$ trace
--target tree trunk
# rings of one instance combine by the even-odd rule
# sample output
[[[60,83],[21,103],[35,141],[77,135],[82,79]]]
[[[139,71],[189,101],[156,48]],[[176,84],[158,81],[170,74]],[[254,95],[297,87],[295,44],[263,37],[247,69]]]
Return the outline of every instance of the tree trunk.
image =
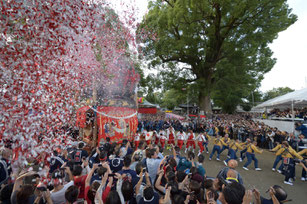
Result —
[[[212,80],[212,73],[208,72],[205,73],[205,74],[198,78],[200,79],[198,80],[199,86],[199,102],[200,110],[204,111],[206,116],[210,118],[211,118],[212,114],[211,99]]]
[[[207,89],[202,88],[201,90],[200,88],[199,98],[199,102],[200,110],[202,110],[205,112],[205,116],[206,115],[210,118],[212,116],[212,112],[211,101],[210,91]]]

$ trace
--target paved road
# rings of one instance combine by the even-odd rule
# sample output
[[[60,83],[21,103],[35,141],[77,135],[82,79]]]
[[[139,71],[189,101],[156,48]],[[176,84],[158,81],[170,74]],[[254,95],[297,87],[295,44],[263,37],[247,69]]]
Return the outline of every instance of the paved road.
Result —
[[[293,186],[288,185],[283,183],[284,176],[278,173],[271,170],[273,163],[275,159],[275,155],[266,150],[261,154],[256,154],[256,158],[258,159],[259,167],[262,168],[262,171],[254,171],[254,164],[249,165],[249,171],[247,171],[242,168],[246,159],[241,164],[239,161],[239,165],[236,170],[240,173],[243,178],[245,188],[257,188],[260,192],[263,197],[269,198],[269,194],[266,192],[270,186],[275,185],[280,185],[286,190],[288,194],[288,198],[294,200],[289,203],[298,204],[302,204],[307,203],[307,181],[301,181],[301,175],[302,167],[297,165],[296,168],[296,174],[297,178]],[[208,176],[215,177],[221,168],[222,169],[224,167],[224,163],[222,162],[226,157],[227,151],[225,151],[220,155],[221,162],[215,160],[216,154],[210,162],[209,160],[209,154],[204,153],[205,157],[204,168],[205,168]],[[210,154],[213,146],[209,145],[209,152]]]

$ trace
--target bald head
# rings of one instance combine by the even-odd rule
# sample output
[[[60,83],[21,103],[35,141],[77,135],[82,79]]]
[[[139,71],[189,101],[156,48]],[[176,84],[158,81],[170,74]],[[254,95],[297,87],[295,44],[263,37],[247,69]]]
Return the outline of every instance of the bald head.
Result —
[[[227,178],[237,178],[237,172],[235,170],[231,169],[229,169],[227,173]]]
[[[228,162],[228,166],[233,169],[234,169],[238,166],[238,162],[237,161],[232,159],[233,160],[229,160]]]

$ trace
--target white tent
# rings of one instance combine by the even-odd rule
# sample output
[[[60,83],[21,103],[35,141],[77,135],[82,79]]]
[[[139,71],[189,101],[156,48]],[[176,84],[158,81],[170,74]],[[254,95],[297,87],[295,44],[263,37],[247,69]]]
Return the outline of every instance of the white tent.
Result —
[[[300,90],[292,92],[291,92],[287,94],[271,99],[265,102],[260,104],[253,108],[253,110],[256,110],[268,108],[281,108],[279,109],[285,108],[289,108],[293,107],[298,108],[307,107],[307,88],[305,88]]]

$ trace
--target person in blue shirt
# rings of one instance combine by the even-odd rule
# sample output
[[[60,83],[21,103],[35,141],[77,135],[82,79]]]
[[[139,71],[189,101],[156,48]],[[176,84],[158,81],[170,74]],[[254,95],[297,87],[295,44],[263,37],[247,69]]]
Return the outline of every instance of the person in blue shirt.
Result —
[[[113,173],[115,173],[121,170],[123,166],[123,160],[120,156],[120,150],[117,150],[115,153],[115,157],[113,159],[109,160],[110,166],[111,169]]]
[[[75,152],[74,150],[73,156],[75,164],[77,164],[81,165],[82,163],[82,159],[87,158],[89,156],[87,151],[83,149],[85,147],[85,143],[84,142],[80,142],[78,145],[78,148]]]
[[[206,177],[206,172],[204,166],[203,168],[203,163],[205,158],[204,155],[202,155],[202,154],[198,156],[198,162],[196,164],[197,170],[200,175],[204,178]]]
[[[5,148],[1,153],[2,158],[0,160],[0,185],[5,184],[9,179],[12,172],[11,166],[10,157],[12,153],[10,149]]]
[[[303,134],[306,140],[307,138],[307,126],[303,125],[305,124],[300,123],[296,123],[295,126],[296,128],[295,129],[302,132],[300,133]]]
[[[54,150],[53,155],[50,159],[50,166],[49,173],[52,174],[56,169],[60,169],[61,167],[67,160],[66,160],[61,156],[60,156],[56,150],[55,152]]]
[[[123,161],[123,166],[122,170],[118,171],[118,173],[122,175],[125,174],[130,178],[131,178],[131,180],[135,179],[137,176],[135,171],[130,169],[131,162],[131,158],[130,156],[126,156]]]

